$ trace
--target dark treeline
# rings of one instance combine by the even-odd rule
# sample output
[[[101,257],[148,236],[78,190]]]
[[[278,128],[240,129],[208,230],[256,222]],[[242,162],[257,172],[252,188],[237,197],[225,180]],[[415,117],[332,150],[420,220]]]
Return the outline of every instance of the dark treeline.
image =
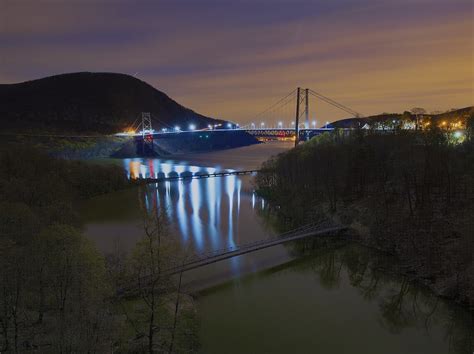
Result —
[[[153,216],[161,214],[155,210],[153,215],[144,214],[145,237],[130,256],[115,255],[106,259],[81,232],[81,220],[74,207],[78,200],[128,187],[129,183],[123,170],[113,165],[105,166],[75,161],[60,160],[29,150],[0,150],[0,352],[18,352],[77,353],[181,351],[197,345],[191,328],[193,311],[185,295],[176,296],[172,279],[163,279],[154,265],[165,267],[164,260],[175,256],[165,239],[169,239],[163,220]],[[144,272],[155,274],[154,282],[161,291],[150,292],[149,287],[140,288],[136,296],[125,299],[117,296],[117,288],[142,276]]]
[[[449,135],[438,130],[426,132],[414,132],[400,131],[388,134],[358,130],[349,135],[336,132],[319,136],[304,144],[265,163],[257,178],[259,193],[268,199],[275,208],[279,220],[288,228],[311,222],[330,219],[335,222],[349,225],[357,231],[361,242],[393,254],[401,261],[407,274],[428,286],[440,295],[445,296],[472,307],[474,303],[474,268],[473,264],[474,220],[474,141],[472,133],[473,122],[471,118],[464,143],[455,143]]]

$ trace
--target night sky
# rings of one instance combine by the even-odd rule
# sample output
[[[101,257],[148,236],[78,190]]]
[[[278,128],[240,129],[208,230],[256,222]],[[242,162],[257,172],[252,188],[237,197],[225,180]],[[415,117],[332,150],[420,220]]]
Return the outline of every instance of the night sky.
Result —
[[[68,0],[0,0],[0,83],[13,83],[65,72],[86,71],[121,72],[136,76],[168,94],[179,102],[203,114],[244,122],[279,98],[298,86],[311,88],[366,114],[402,111],[419,105],[431,111],[473,105],[474,61],[473,0],[260,0],[176,0],[172,1]],[[347,115],[321,106],[316,113],[330,121]]]

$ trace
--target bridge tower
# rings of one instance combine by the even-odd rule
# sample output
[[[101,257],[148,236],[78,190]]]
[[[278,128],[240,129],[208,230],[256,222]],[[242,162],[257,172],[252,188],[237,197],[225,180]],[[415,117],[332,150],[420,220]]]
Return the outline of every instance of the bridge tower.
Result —
[[[304,113],[305,117],[304,126],[305,129],[309,129],[310,126],[309,121],[309,88],[304,89],[304,97],[301,91],[303,90],[298,86],[297,91],[296,107],[295,128],[295,146],[297,146],[299,142],[299,119],[302,114],[301,112],[300,105],[304,100],[305,105],[304,106]],[[306,139],[308,138],[308,131],[305,131]]]
[[[154,148],[153,139],[153,132],[150,112],[142,112],[142,120],[141,125],[142,131],[141,148],[141,152],[142,156],[153,155]]]
[[[295,126],[295,147],[298,145],[299,141],[299,127],[300,107],[300,94],[301,88],[299,87],[298,86],[296,96],[297,94],[296,101],[296,107]]]
[[[141,124],[142,130],[142,136],[144,139],[146,134],[150,134],[152,133],[152,129],[151,114],[148,112],[142,112],[142,120]]]
[[[307,87],[305,90],[305,129],[309,129],[310,125],[309,124],[309,90]]]

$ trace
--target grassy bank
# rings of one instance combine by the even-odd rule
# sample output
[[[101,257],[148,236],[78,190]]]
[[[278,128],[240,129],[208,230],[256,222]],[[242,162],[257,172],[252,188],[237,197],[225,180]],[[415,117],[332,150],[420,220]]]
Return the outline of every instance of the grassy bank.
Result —
[[[474,204],[474,142],[468,131],[464,143],[456,143],[447,134],[437,130],[421,133],[401,131],[388,134],[366,131],[356,131],[348,136],[336,132],[319,136],[304,144],[265,163],[256,180],[259,191],[273,206],[283,228],[290,228],[309,222],[329,219],[335,222],[349,225],[356,231],[361,242],[390,253],[397,257],[410,277],[428,286],[438,294],[472,307],[474,298],[473,280]]]

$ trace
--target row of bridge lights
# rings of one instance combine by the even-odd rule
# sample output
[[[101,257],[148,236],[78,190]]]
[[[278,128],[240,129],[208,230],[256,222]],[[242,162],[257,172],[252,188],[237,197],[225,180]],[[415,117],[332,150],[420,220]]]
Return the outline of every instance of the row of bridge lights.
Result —
[[[238,124],[227,123],[226,127],[229,129],[237,129],[241,126]],[[213,130],[218,128],[222,126],[222,124],[216,124],[212,125],[208,125],[207,128],[209,130]],[[197,130],[196,124],[192,123],[188,125],[188,131],[193,131]],[[178,132],[182,131],[181,127],[177,125],[170,131]],[[169,132],[168,128],[163,128],[160,130],[164,133]]]
[[[311,126],[314,128],[316,128],[317,122],[318,121],[314,120],[311,122]],[[284,122],[280,121],[278,123],[278,128],[283,128],[283,123]],[[251,124],[251,128],[254,129],[256,128],[256,125],[253,121]],[[260,125],[261,128],[264,128],[266,124],[265,122],[261,122]],[[291,123],[291,127],[293,127],[295,126],[295,122],[293,120]],[[327,120],[326,125],[330,124],[329,123]]]
[[[164,133],[171,131],[177,132],[181,132],[182,130],[180,126],[176,125],[173,129],[168,130],[168,128],[163,128],[160,130]],[[227,123],[226,128],[229,129],[238,129],[240,128],[239,124],[237,124]],[[222,126],[222,124],[216,124],[212,125],[208,125],[207,127],[209,130],[213,130],[218,128]],[[195,131],[197,128],[195,124],[191,123],[188,127],[188,131]],[[283,122],[279,120],[278,124],[278,128],[284,128]],[[311,124],[313,128],[316,128],[317,122],[316,120],[313,120]],[[266,124],[265,122],[261,122],[260,125],[261,128],[265,128]],[[256,128],[256,125],[253,121],[251,124],[251,128],[254,129]],[[294,128],[295,124],[294,120],[290,125]],[[132,132],[126,132],[130,134],[135,133],[135,131],[134,131]],[[330,124],[326,121],[326,125]],[[289,125],[288,128],[290,127]]]

